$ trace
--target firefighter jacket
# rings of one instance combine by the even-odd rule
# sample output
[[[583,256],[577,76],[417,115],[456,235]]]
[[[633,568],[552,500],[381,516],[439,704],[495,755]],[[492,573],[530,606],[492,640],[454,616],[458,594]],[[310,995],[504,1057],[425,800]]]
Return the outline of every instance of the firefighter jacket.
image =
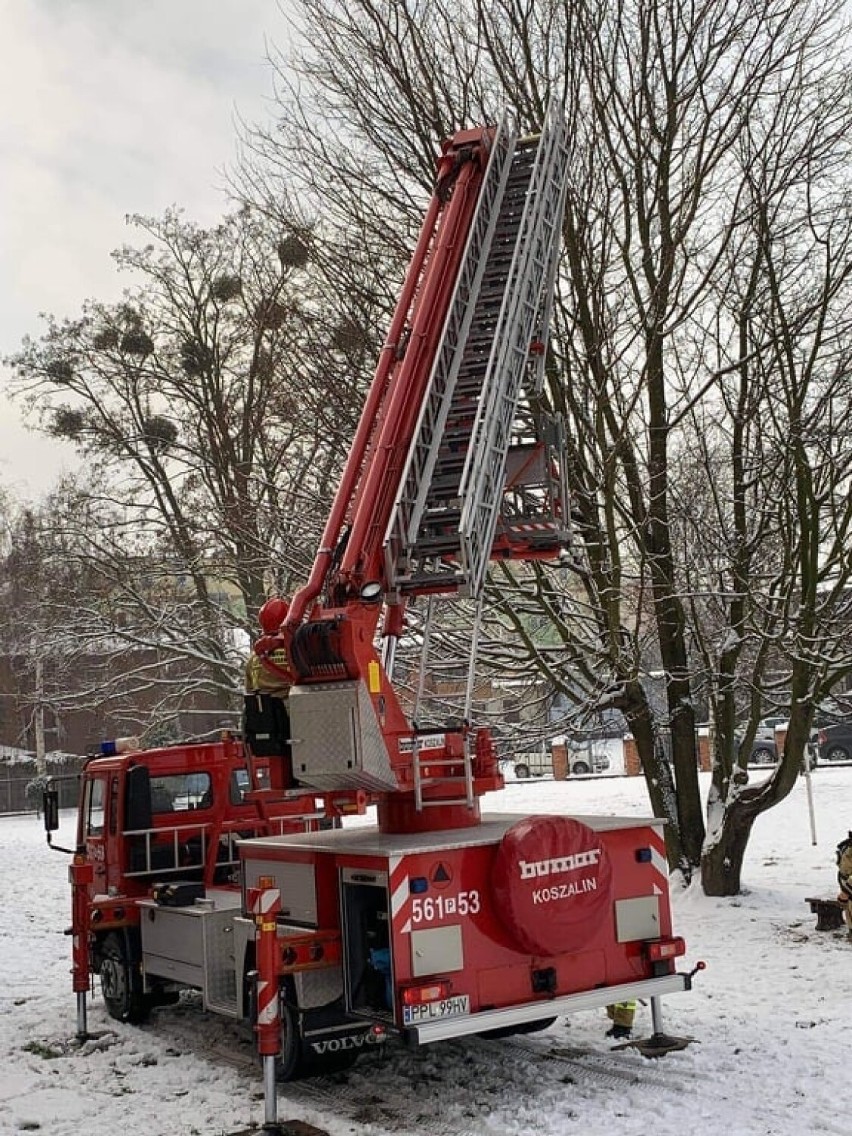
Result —
[[[246,664],[245,679],[245,694],[265,693],[277,698],[287,698],[290,688],[290,684],[283,675],[265,664],[262,658],[252,651]],[[286,649],[282,647],[270,652],[269,659],[274,665],[283,669],[289,669],[289,661]]]
[[[852,831],[848,837],[837,846],[836,858],[838,870],[837,874],[839,890],[838,898],[846,903],[845,916],[847,924],[852,932]]]
[[[611,1004],[606,1007],[607,1016],[612,1020],[615,1025],[626,1028],[632,1028],[634,1020],[637,1004],[635,1000]]]

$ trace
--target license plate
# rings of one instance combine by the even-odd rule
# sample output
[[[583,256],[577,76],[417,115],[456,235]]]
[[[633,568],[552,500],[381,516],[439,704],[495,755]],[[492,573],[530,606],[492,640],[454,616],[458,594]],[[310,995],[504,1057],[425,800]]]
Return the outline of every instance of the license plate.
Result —
[[[470,1014],[470,997],[465,994],[425,1003],[403,1006],[403,1019],[405,1026],[443,1018]]]

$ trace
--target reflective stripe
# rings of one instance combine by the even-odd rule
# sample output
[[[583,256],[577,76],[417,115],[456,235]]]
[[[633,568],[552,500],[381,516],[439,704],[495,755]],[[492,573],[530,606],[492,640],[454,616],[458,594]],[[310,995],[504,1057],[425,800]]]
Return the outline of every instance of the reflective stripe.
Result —
[[[258,1025],[272,1025],[277,1019],[277,991],[273,982],[259,981],[257,987],[257,997],[258,1001],[257,1018]]]

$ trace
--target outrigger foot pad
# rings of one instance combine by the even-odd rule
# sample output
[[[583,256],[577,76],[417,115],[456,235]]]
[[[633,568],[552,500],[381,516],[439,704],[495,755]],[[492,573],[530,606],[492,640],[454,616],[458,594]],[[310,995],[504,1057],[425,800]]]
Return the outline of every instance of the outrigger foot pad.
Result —
[[[266,1122],[260,1131],[259,1136],[329,1136],[329,1132],[297,1119],[291,1119],[283,1122]]]
[[[618,1050],[632,1048],[637,1050],[644,1056],[648,1058],[656,1058],[664,1056],[668,1053],[684,1049],[696,1039],[689,1037],[676,1037],[660,1033],[656,1033],[647,1038],[631,1040],[619,1045],[613,1046],[612,1050]]]

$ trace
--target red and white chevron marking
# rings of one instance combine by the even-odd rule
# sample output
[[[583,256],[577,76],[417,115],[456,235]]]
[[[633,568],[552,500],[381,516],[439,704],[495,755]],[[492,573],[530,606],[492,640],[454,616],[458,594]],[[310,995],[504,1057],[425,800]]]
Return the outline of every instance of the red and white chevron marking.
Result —
[[[652,856],[651,865],[659,879],[659,883],[655,880],[652,886],[654,894],[658,895],[667,893],[669,882],[668,862],[666,856],[664,838],[659,830],[653,828],[649,842]]]
[[[409,873],[406,869],[404,858],[399,856],[391,856],[389,861],[390,875],[389,881],[392,924],[400,933],[410,933],[411,929],[410,910],[408,906],[410,899]],[[402,926],[397,927],[398,919],[404,919]]]
[[[277,981],[271,981],[260,979],[257,983],[257,1026],[276,1026],[278,1017],[278,986]]]
[[[260,887],[256,889],[249,889],[249,903],[251,915],[262,916],[276,914],[280,911],[281,899],[280,889],[269,887]]]

